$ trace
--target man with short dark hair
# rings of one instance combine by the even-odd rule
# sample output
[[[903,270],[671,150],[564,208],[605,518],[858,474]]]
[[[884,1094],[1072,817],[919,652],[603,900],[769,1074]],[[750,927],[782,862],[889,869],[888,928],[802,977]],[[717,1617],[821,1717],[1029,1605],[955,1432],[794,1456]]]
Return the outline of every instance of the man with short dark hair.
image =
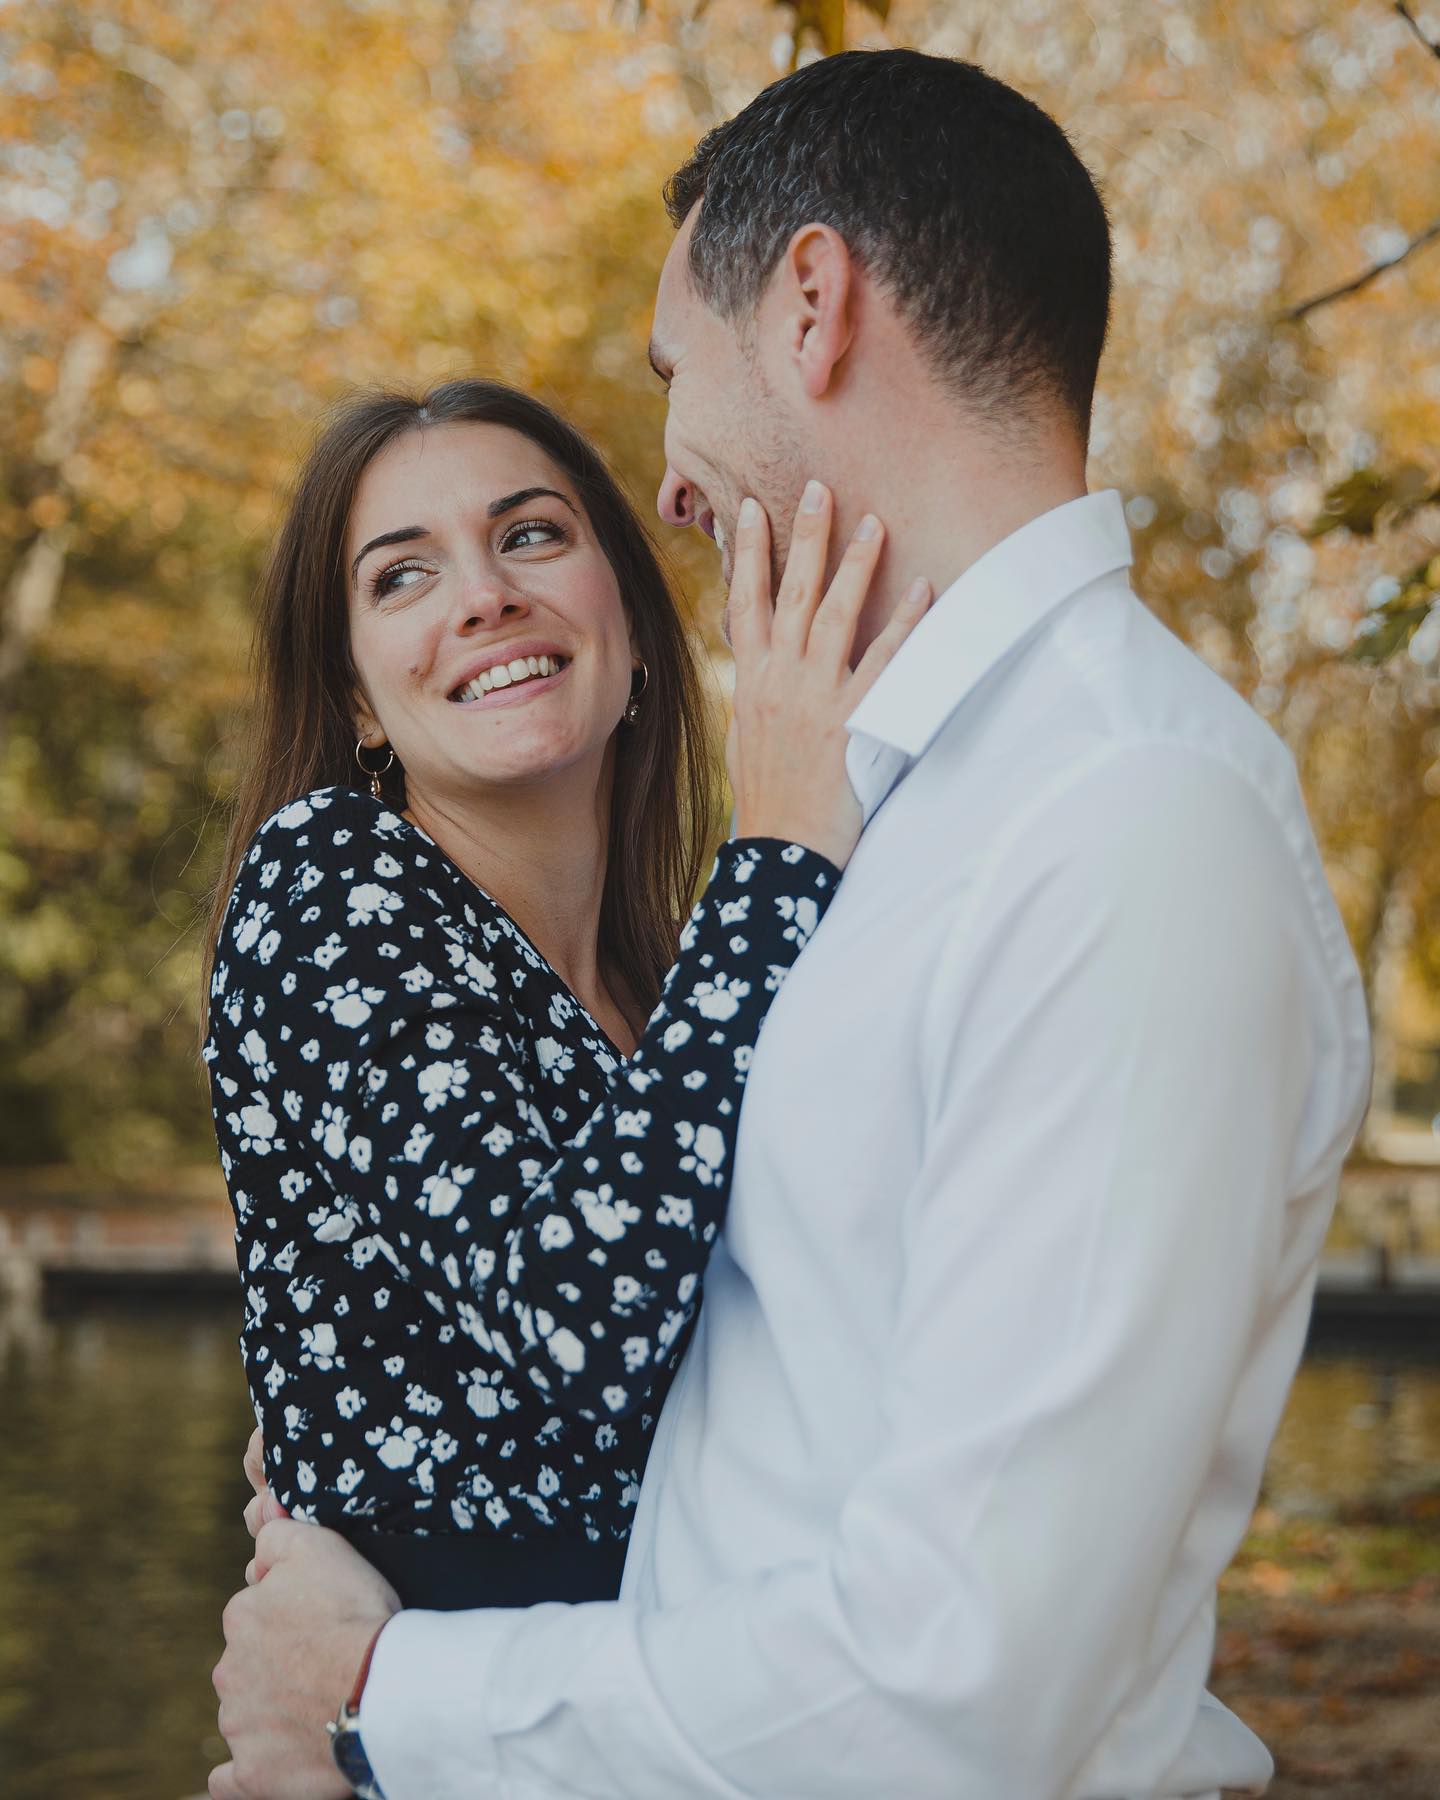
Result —
[[[849,767],[868,825],[833,906],[775,1002],[750,1071],[726,1235],[645,1476],[620,1603],[394,1618],[340,1539],[280,1520],[260,1532],[261,1581],[229,1620],[239,1682],[256,1707],[293,1717],[294,1796],[329,1794],[303,1732],[374,1645],[354,1735],[389,1800],[585,1795],[593,1799],[1156,1800],[1264,1789],[1271,1765],[1259,1741],[1203,1691],[1214,1642],[1214,1585],[1243,1532],[1298,1355],[1339,1169],[1369,1092],[1361,986],[1306,822],[1290,758],[1268,729],[1134,600],[1119,497],[1085,491],[1087,421],[1108,312],[1109,238],[1100,196],[1058,126],[1023,97],[971,66],[900,51],[833,57],[779,83],[706,138],[667,191],[678,232],[660,280],[651,360],[671,391],[661,514],[714,535],[729,575],[784,552],[835,501],[838,551],[865,511],[889,530],[857,649],[875,636],[916,576],[941,597],[852,719]]]

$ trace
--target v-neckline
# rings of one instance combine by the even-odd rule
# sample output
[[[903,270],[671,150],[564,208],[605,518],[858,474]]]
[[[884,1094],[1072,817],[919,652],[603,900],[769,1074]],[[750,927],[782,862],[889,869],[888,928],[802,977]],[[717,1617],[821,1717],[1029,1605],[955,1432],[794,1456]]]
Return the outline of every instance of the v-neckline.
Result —
[[[530,951],[558,988],[568,997],[579,1013],[623,1066],[629,1064],[631,1057],[616,1044],[529,936],[502,904],[476,881],[421,827],[399,810],[387,804],[385,810],[391,812],[403,826],[430,847],[459,880],[482,897]]]

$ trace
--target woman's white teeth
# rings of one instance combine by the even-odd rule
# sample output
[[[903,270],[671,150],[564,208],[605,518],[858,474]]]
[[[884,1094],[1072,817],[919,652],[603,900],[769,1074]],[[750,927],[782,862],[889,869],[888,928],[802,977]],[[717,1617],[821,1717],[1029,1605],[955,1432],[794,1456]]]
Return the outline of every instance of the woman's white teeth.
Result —
[[[560,672],[561,660],[545,655],[511,659],[510,663],[500,663],[483,672],[458,693],[457,698],[462,701],[477,698],[486,693],[538,677],[545,677]]]

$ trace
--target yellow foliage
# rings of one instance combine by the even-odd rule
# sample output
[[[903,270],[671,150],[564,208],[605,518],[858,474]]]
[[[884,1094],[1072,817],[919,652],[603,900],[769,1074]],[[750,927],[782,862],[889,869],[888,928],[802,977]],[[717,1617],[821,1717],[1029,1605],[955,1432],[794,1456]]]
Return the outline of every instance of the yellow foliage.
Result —
[[[323,405],[357,382],[415,386],[470,369],[509,377],[551,398],[601,441],[633,493],[648,501],[662,470],[663,401],[643,357],[655,274],[670,238],[659,188],[700,134],[801,57],[845,43],[903,42],[980,60],[1059,116],[1104,186],[1116,232],[1116,315],[1095,417],[1092,478],[1130,497],[1144,596],[1288,735],[1298,754],[1347,918],[1366,951],[1399,880],[1418,929],[1415,965],[1440,989],[1440,787],[1429,673],[1417,664],[1366,670],[1337,660],[1392,564],[1436,585],[1434,509],[1374,536],[1305,536],[1333,482],[1371,466],[1417,463],[1440,481],[1440,247],[1417,253],[1352,298],[1285,325],[1284,309],[1396,252],[1440,212],[1440,69],[1389,10],[1334,0],[1182,0],[1158,10],[1149,1],[981,0],[971,4],[655,0],[518,5],[512,0],[252,0],[245,6],[114,0],[100,13],[58,0],[0,8],[0,405],[0,536],[18,558],[43,531],[66,544],[66,578],[0,734],[0,856],[90,891],[105,844],[131,843],[129,875],[109,874],[115,967],[152,902],[151,860],[178,859],[156,890],[174,894],[227,772],[217,739],[243,700],[246,597],[294,463]],[[719,599],[710,548],[682,541],[674,551],[712,644]],[[39,908],[38,887],[0,900],[8,922]],[[61,1027],[0,1012],[0,1037]],[[88,1003],[78,987],[62,999],[69,1044]],[[57,916],[48,906],[25,942],[50,946]],[[166,928],[159,988],[179,995]],[[103,936],[103,921],[80,910],[74,930]],[[179,1056],[175,1027],[154,1023],[157,1041]]]

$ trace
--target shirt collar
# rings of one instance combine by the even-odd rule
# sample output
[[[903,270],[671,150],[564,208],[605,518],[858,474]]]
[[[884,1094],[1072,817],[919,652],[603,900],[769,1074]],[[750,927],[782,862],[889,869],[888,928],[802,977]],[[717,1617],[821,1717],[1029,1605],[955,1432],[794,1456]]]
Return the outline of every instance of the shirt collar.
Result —
[[[1063,602],[1097,579],[1131,565],[1132,554],[1121,497],[1114,489],[1073,499],[1026,523],[978,558],[936,601],[847,721],[847,730],[888,745],[910,757],[921,756],[962,701],[1009,650]]]

